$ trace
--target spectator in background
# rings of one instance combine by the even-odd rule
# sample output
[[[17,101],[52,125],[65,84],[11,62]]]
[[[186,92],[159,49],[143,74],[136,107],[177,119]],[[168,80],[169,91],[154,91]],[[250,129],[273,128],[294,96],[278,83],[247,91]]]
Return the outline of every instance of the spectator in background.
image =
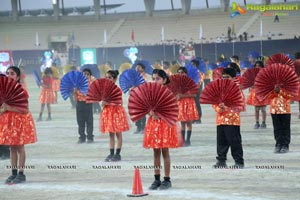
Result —
[[[272,35],[270,31],[268,33],[268,40],[271,40],[272,38],[271,39]]]
[[[277,22],[279,23],[279,19],[278,15],[275,15],[274,19],[274,23]]]
[[[240,42],[243,42],[243,36],[241,35],[237,36],[239,37]]]
[[[230,26],[228,26],[227,34],[228,40],[229,41],[233,40],[232,39],[231,35],[231,31],[232,31]]]
[[[248,33],[246,32],[243,33],[244,37],[244,40],[247,41],[248,39]]]
[[[195,98],[195,101],[199,117],[200,118],[192,123],[198,124],[201,124],[202,111],[200,103],[200,97],[202,90],[202,86],[204,75],[200,70],[199,68],[200,64],[199,60],[195,59],[194,58],[191,62],[192,65],[198,69],[198,71],[200,79],[198,85],[198,92]]]

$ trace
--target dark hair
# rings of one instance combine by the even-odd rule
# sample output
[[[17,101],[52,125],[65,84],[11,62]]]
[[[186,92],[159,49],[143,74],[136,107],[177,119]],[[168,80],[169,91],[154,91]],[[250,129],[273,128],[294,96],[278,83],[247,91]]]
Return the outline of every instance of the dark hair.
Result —
[[[237,73],[240,73],[241,72],[239,66],[235,63],[231,62],[229,65],[229,68],[234,68],[232,69],[236,70]]]
[[[254,65],[254,66],[259,65],[259,67],[263,68],[264,67],[264,63],[261,61],[256,61]]]
[[[176,59],[175,61],[174,59],[171,63],[172,65],[176,65],[177,63]]]
[[[234,60],[239,61],[239,57],[236,55],[232,55],[234,56],[229,57]]]
[[[168,76],[164,70],[160,69],[154,69],[152,73],[153,74],[151,75],[156,74],[160,77],[164,79],[166,79],[166,83],[164,85],[168,84],[170,81],[169,77]]]
[[[170,63],[167,61],[163,61],[163,64],[167,66],[170,66]]]
[[[192,62],[191,63],[195,65],[196,65],[197,68],[200,64],[199,60],[194,59],[190,61]]]
[[[146,69],[145,65],[141,63],[137,63],[136,67],[137,66],[139,66],[137,65],[141,66],[141,67],[144,71]]]
[[[86,68],[84,69],[83,69],[82,73],[87,72],[91,75],[92,75],[92,73],[90,69]]]
[[[117,79],[118,75],[119,75],[119,71],[117,70],[108,70],[110,71],[105,72],[109,74],[114,78],[112,79]]]
[[[70,67],[70,70],[77,70],[77,67],[73,65],[73,66]]]
[[[294,56],[296,60],[297,59],[300,59],[300,52],[296,52]]]
[[[177,72],[179,72],[179,70],[181,70],[186,74],[188,74],[187,68],[186,67],[182,67],[182,66],[178,68]]]
[[[10,69],[12,69],[16,74],[18,78],[19,76],[19,80],[16,82],[20,83],[21,72],[19,68],[15,66],[11,66],[7,68],[6,72]]]
[[[44,74],[53,74],[53,72],[51,68],[47,68],[44,70]]]
[[[231,76],[232,78],[236,77],[236,73],[237,73],[235,69],[231,68],[224,68],[222,72],[222,75],[226,74]]]

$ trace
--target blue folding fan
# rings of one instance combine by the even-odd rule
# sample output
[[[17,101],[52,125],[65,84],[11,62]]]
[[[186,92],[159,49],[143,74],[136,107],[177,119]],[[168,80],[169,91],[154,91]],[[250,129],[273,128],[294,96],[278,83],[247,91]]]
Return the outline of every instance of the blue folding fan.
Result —
[[[145,72],[148,74],[152,75],[153,68],[152,67],[151,63],[145,60],[136,60],[134,64],[132,65],[132,69],[135,69],[138,64],[140,64],[144,66],[145,66]]]
[[[70,71],[62,77],[60,87],[60,91],[63,98],[65,100],[73,93],[74,89],[75,88],[76,88],[82,93],[85,95],[87,94],[88,88],[88,81],[86,77],[81,72],[77,71]]]
[[[37,71],[35,70],[34,69],[33,73],[35,81],[38,87],[42,86],[41,85],[41,80]]]
[[[253,68],[253,66],[249,61],[245,60],[243,61],[241,61],[240,64],[240,68],[243,69],[248,69]]]
[[[209,63],[208,65],[208,69],[211,70],[213,70],[217,68],[217,64],[213,63]]]
[[[252,57],[253,58],[256,60],[260,55],[258,52],[254,51],[250,51],[248,54],[248,58]]]
[[[218,68],[227,68],[230,63],[229,61],[224,61],[218,64]]]
[[[189,64],[186,65],[186,66],[188,73],[188,77],[192,79],[196,84],[198,84],[200,80],[200,77],[198,69],[189,63]]]
[[[204,74],[205,74],[207,70],[206,65],[206,64],[203,60],[196,58],[192,60],[191,59],[191,63],[193,61],[198,61],[199,62],[199,66],[197,68]]]
[[[93,76],[97,79],[101,78],[100,77],[100,72],[98,66],[95,64],[86,64],[82,66],[81,65],[80,71],[82,72],[85,68],[86,70],[86,68],[91,70],[92,74],[92,76]]]
[[[128,92],[130,88],[139,86],[141,84],[145,83],[145,81],[141,74],[134,69],[127,69],[121,74],[119,80],[119,84],[124,94]]]

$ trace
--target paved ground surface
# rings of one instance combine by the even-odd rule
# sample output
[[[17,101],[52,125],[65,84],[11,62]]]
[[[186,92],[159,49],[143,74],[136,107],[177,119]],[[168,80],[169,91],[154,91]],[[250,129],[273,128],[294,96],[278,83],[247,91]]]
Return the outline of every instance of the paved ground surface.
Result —
[[[144,168],[140,170],[144,191],[150,194],[142,199],[153,200],[164,199],[169,200],[190,199],[213,200],[275,200],[299,199],[300,195],[300,121],[298,117],[298,104],[292,104],[292,137],[289,154],[273,154],[274,142],[270,114],[267,118],[267,129],[253,130],[254,112],[253,107],[247,107],[247,112],[242,113],[242,119],[241,130],[243,142],[245,163],[246,167],[242,170],[232,169],[213,169],[212,166],[215,162],[216,150],[216,138],[215,115],[210,105],[202,105],[203,113],[202,124],[193,125],[192,146],[171,150],[172,169],[171,176],[173,187],[167,191],[147,191],[153,180],[153,169],[146,169],[152,166],[153,158],[151,149],[142,149],[142,143],[143,135],[132,134],[136,128],[133,124],[130,131],[124,133],[124,138],[121,162],[111,163],[104,162],[104,158],[108,155],[108,135],[99,135],[99,114],[94,114],[95,142],[91,144],[77,144],[77,127],[75,115],[75,110],[71,108],[69,100],[64,102],[60,96],[58,104],[52,106],[53,114],[53,120],[36,123],[38,135],[38,143],[26,146],[27,160],[26,164],[28,168],[25,172],[28,181],[24,184],[9,186],[0,183],[0,200],[20,199],[24,200],[69,199],[75,200],[104,199],[127,199],[126,194],[131,194],[134,171],[134,166],[140,166]],[[38,102],[39,89],[33,84],[33,78],[29,75],[27,79],[30,96],[30,106],[33,117],[37,119],[40,106]],[[9,160],[0,160],[0,179],[3,183],[10,173]],[[234,163],[229,152],[228,157],[228,165]],[[125,106],[128,96],[124,96]]]

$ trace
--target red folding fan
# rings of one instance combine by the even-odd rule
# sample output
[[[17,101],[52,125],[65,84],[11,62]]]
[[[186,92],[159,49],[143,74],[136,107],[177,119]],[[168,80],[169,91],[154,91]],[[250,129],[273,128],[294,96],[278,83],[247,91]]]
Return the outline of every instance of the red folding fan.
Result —
[[[170,83],[166,85],[175,95],[180,94],[197,94],[198,92],[198,88],[194,81],[186,75],[180,74],[177,74],[170,76]]]
[[[275,54],[271,56],[270,56],[267,61],[266,64],[266,65],[270,65],[276,63],[278,63],[286,65],[293,68],[294,67],[294,63],[293,62],[289,57],[284,54]]]
[[[86,98],[87,102],[94,102],[105,101],[109,103],[118,104],[122,104],[122,92],[120,88],[112,81],[108,79],[102,78],[95,80],[89,87],[88,92]]]
[[[255,79],[257,75],[261,68],[250,68],[252,69],[247,69],[243,75],[242,76],[241,89],[246,89],[253,86],[254,84]]]
[[[213,80],[221,79],[222,77],[222,72],[224,68],[217,68],[213,70]]]
[[[267,67],[262,69],[257,75],[254,86],[256,90],[256,94],[258,99],[262,101],[272,93],[276,87],[279,87],[291,95],[296,96],[298,92],[299,85],[299,81],[297,76],[294,70],[286,65],[275,63],[276,64],[272,64]]]
[[[294,61],[295,71],[298,77],[300,76],[300,60],[298,59]]]
[[[27,93],[21,85],[14,80],[10,78],[2,76],[0,78],[0,105],[2,105],[4,103],[18,109],[22,111],[28,109],[28,95]]]
[[[213,81],[206,86],[202,92],[200,98],[200,103],[205,104],[215,104],[220,105],[218,104],[224,103],[225,106],[238,110],[237,108],[242,108],[244,105],[244,101],[241,90],[240,90],[238,85],[233,81],[228,79],[218,79],[214,81]]]
[[[155,115],[159,116],[163,120],[170,126],[172,126],[176,123],[178,116],[178,107],[175,95],[174,96],[173,92],[166,87],[157,83],[150,82],[141,85],[133,89],[130,93],[128,104],[128,108],[130,116],[133,121],[137,121],[147,114],[151,111],[153,111]]]

